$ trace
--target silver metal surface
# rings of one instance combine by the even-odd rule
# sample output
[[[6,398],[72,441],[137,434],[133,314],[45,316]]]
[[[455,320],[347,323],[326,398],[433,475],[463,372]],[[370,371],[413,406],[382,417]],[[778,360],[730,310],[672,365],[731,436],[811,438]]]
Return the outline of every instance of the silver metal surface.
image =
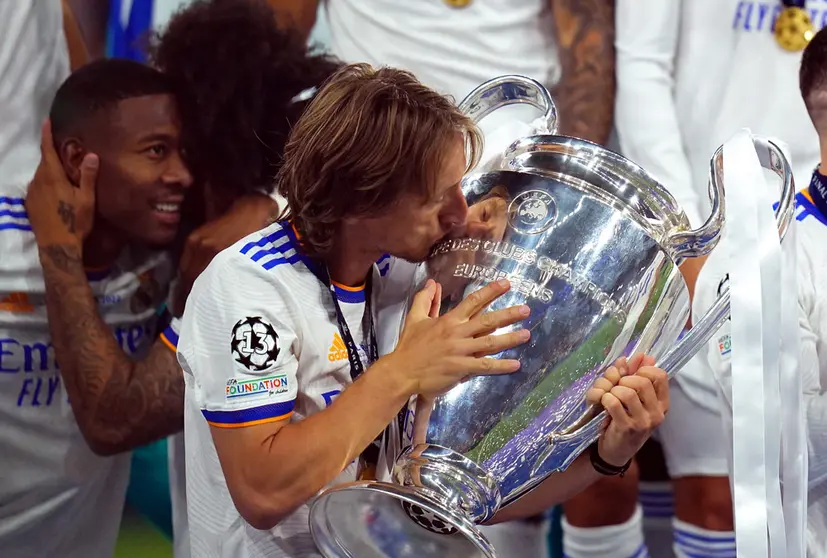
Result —
[[[347,558],[369,558],[392,557],[396,558],[451,557],[474,558],[495,556],[495,552],[487,540],[461,510],[444,510],[420,490],[394,485],[366,481],[347,484],[320,497],[313,507],[313,516],[319,520],[310,522],[311,533],[319,549],[325,556]],[[430,517],[435,521],[441,520],[446,525],[453,525],[456,530],[454,534],[439,534],[413,525],[408,514],[408,506]]]
[[[475,89],[460,103],[459,108],[476,122],[481,121],[484,117],[498,109],[506,106],[518,104],[528,104],[543,112],[542,120],[546,128],[540,132],[553,135],[557,133],[558,123],[558,116],[556,107],[547,89],[535,80],[520,75],[506,75],[491,80],[481,85]]]
[[[329,502],[367,507],[374,513],[409,519],[386,529],[415,547],[417,556],[496,556],[477,526],[491,519],[497,510],[521,497],[554,472],[563,470],[598,437],[604,416],[585,401],[585,393],[617,358],[641,352],[652,355],[673,373],[710,338],[729,309],[714,308],[676,345],[689,316],[689,293],[677,266],[683,258],[708,254],[717,243],[724,221],[724,188],[721,170],[721,150],[714,156],[710,193],[712,215],[695,232],[671,195],[640,167],[598,145],[568,137],[545,135],[520,139],[507,150],[502,170],[469,174],[461,184],[469,206],[469,225],[462,238],[446,240],[435,247],[410,291],[415,294],[429,277],[443,285],[442,314],[488,282],[508,277],[512,290],[490,306],[489,311],[526,303],[531,309],[531,317],[511,329],[524,326],[533,332],[529,343],[491,358],[520,359],[521,369],[513,374],[471,378],[437,399],[432,408],[414,414],[413,441],[396,459],[392,483],[365,483],[356,488],[334,488],[321,495],[310,510],[314,536],[325,556],[408,556],[399,552],[353,551],[357,544],[378,545],[376,534],[345,535],[353,518],[336,517]],[[509,76],[475,90],[462,105],[478,119],[508,102]],[[774,145],[756,143],[768,165],[786,179],[779,212],[779,229],[785,229],[792,212],[792,182],[788,164]],[[456,530],[451,534],[437,534],[442,530],[401,504],[416,496],[419,507]],[[428,546],[416,547],[424,532],[459,546],[441,555]],[[528,94],[546,114],[557,114],[550,99],[527,87],[519,102]]]
[[[730,297],[728,286],[705,314],[695,321],[692,328],[658,361],[658,365],[672,377],[705,345],[730,316]],[[780,149],[772,142],[758,138],[753,138],[753,143],[763,168],[773,171],[781,178],[782,185],[780,199],[775,211],[779,238],[783,240],[794,215],[795,203],[795,186],[791,168]],[[581,442],[585,439],[590,443],[598,438],[601,426],[607,417],[607,412],[601,411],[595,416],[593,409],[584,413],[580,420],[564,431],[552,434],[551,439],[552,443],[541,461],[545,461],[547,456],[555,451],[555,445],[582,447]],[[719,192],[722,201],[724,189],[723,162],[723,146],[715,152],[710,163],[710,198],[715,197],[715,192]],[[686,243],[690,246],[696,245],[692,240]],[[701,229],[706,228],[710,220]]]

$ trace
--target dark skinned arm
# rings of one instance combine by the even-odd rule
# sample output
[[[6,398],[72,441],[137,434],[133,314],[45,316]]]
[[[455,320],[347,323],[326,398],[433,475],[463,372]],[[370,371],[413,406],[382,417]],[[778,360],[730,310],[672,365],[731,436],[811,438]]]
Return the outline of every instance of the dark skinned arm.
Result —
[[[81,252],[73,244],[49,244],[40,246],[39,252],[45,281],[47,310],[51,337],[60,366],[60,370],[78,426],[91,449],[99,455],[110,455],[129,450],[180,431],[183,426],[184,385],[183,376],[174,351],[159,339],[155,341],[148,355],[140,362],[132,362],[119,347],[110,327],[99,317],[96,301],[85,275]]]
[[[67,0],[62,0],[63,20],[64,34],[66,39],[70,62],[71,72],[86,64],[89,60],[89,54],[81,31],[70,4]]]
[[[86,278],[80,250],[74,245],[61,243],[40,246],[40,256],[45,279],[47,309],[52,339],[75,417],[87,443],[98,454],[109,455],[129,450],[180,431],[183,424],[184,385],[182,372],[173,349],[160,339],[156,340],[145,359],[139,362],[130,360],[116,342],[110,327],[99,317],[96,301]],[[192,275],[200,274],[216,252],[264,225],[276,204],[269,198],[255,193],[240,199],[227,214],[200,229],[191,237],[192,257],[190,265],[198,268]],[[179,311],[183,311],[183,300],[179,300]],[[186,274],[188,266],[182,266],[182,273]],[[179,281],[190,286],[194,276],[189,282]]]
[[[272,7],[277,16],[280,23],[285,26],[289,25],[292,26],[303,40],[307,41],[316,22],[316,17],[319,4],[319,0],[268,0],[269,5]]]
[[[550,0],[562,72],[561,80],[553,93],[560,115],[560,133],[603,144],[607,143],[613,123],[615,91],[614,14],[614,0]]]

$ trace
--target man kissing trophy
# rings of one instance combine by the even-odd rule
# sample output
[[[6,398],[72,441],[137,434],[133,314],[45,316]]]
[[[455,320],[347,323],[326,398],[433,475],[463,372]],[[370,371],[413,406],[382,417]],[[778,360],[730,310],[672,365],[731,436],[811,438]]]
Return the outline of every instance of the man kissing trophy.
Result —
[[[401,557],[474,556],[494,558],[496,553],[478,527],[554,473],[564,470],[599,437],[607,413],[585,401],[585,393],[616,359],[642,352],[656,357],[658,365],[672,375],[703,347],[729,315],[729,292],[724,292],[710,310],[679,340],[690,313],[689,293],[678,266],[686,259],[708,254],[718,242],[725,219],[723,146],[712,156],[710,173],[711,216],[695,230],[670,193],[644,170],[616,153],[584,140],[556,135],[557,113],[548,91],[536,81],[520,76],[501,76],[478,87],[459,106],[477,122],[505,105],[529,104],[544,112],[545,133],[521,138],[510,145],[496,166],[468,174],[461,185],[471,213],[487,213],[486,235],[446,240],[436,246],[410,286],[411,298],[429,278],[443,285],[442,315],[488,282],[508,278],[512,288],[486,311],[527,304],[531,314],[521,326],[531,331],[531,342],[491,358],[519,359],[522,368],[514,374],[475,377],[461,383],[416,414],[411,438],[394,462],[391,482],[363,481],[331,488],[316,499],[310,514],[311,531],[321,552],[328,557]],[[789,163],[773,142],[752,138],[761,165],[780,176],[783,187],[775,218],[782,238],[794,212],[794,187]]]

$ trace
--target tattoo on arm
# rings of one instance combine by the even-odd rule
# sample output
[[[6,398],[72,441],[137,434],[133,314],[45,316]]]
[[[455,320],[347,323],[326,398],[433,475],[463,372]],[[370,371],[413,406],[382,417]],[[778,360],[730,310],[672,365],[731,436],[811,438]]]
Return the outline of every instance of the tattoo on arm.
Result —
[[[58,214],[69,232],[74,234],[75,230],[75,211],[72,205],[63,201],[59,201],[58,208]]]
[[[552,9],[562,71],[561,79],[553,94],[561,115],[560,133],[586,139],[603,145],[608,139],[613,122],[615,91],[614,10],[614,0],[550,0]]]
[[[85,281],[85,274],[81,258],[76,248],[65,245],[49,245],[41,248],[40,252],[41,260],[46,260],[58,270],[65,274],[80,273],[83,275]]]
[[[40,248],[40,254],[46,286],[46,302],[52,341],[75,416],[80,428],[91,448],[98,453],[110,454],[128,450],[179,431],[183,425],[184,377],[173,351],[158,339],[143,362],[132,362],[119,346],[111,329],[99,316],[96,301],[86,278],[79,249],[68,245],[53,245]]]

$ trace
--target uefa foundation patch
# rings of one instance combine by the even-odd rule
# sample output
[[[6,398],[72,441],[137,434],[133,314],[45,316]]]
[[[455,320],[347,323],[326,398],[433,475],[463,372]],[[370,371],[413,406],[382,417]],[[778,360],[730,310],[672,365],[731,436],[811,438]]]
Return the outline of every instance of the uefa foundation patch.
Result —
[[[717,343],[718,347],[718,351],[721,357],[725,357],[730,355],[731,351],[731,337],[729,333],[718,338]]]

